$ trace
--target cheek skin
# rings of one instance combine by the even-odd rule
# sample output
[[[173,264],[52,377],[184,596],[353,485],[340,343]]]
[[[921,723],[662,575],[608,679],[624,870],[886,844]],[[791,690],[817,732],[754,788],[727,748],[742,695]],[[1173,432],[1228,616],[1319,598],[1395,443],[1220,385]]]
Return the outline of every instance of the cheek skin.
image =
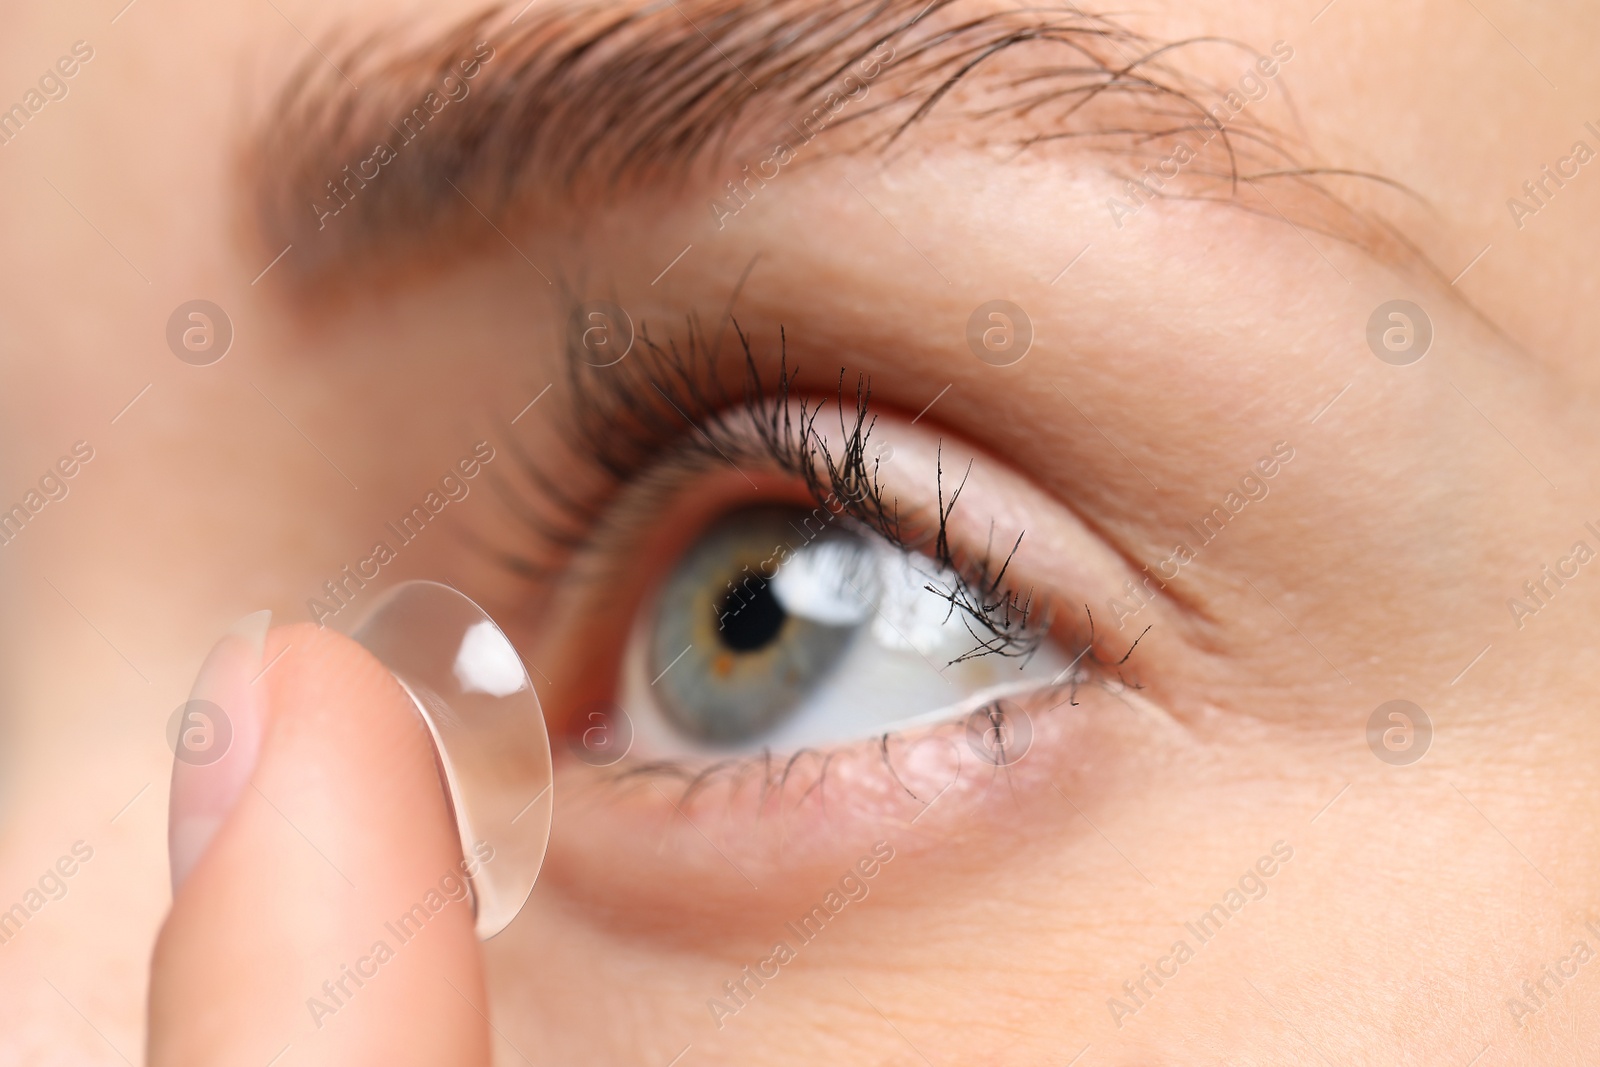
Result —
[[[1007,774],[987,767],[938,801],[914,824],[863,808],[847,774],[813,827],[776,816],[759,825],[764,844],[783,839],[779,863],[740,846],[739,834],[726,825],[739,800],[715,795],[684,809],[722,854],[674,814],[650,820],[652,833],[632,845],[610,800],[593,813],[563,809],[549,864],[525,918],[491,948],[491,982],[518,1009],[514,1033],[559,1035],[562,1009],[627,981],[644,994],[628,1001],[634,1022],[665,1043],[703,1045],[718,1062],[792,1063],[899,1053],[878,1043],[881,1018],[840,980],[845,976],[916,1043],[955,1056],[979,1057],[1001,1040],[1012,1052],[1043,1051],[1065,1031],[1117,1048],[1104,1014],[1107,990],[1170,944],[1199,897],[1235,885],[1245,864],[1323,804],[1338,784],[1281,778],[1283,747],[1260,732],[1237,734],[1229,745],[1201,745],[1136,694],[1082,693],[1083,706],[1043,732],[1034,751]],[[788,925],[813,908],[876,838],[892,843],[896,855],[869,880],[870,897],[848,905],[737,1018],[718,1030],[705,1003],[780,940],[800,944]],[[1195,989],[1171,997],[1180,1013],[1195,1007],[1196,993],[1228,971],[1227,956],[1214,949]],[[1305,883],[1290,863],[1271,878],[1271,894],[1301,905]],[[1242,803],[1255,785],[1272,791],[1280,804]],[[824,850],[805,835],[818,828],[828,837]],[[672,869],[693,861],[696,869],[674,878]],[[736,817],[756,829],[752,811]],[[745,884],[729,860],[760,887]]]

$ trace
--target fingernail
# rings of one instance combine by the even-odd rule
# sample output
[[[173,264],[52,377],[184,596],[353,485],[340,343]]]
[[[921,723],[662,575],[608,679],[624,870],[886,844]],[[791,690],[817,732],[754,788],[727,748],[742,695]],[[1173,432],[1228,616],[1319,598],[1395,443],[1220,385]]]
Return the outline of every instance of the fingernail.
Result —
[[[175,753],[169,804],[169,861],[174,895],[190,874],[246,786],[255,767],[264,722],[265,690],[254,682],[261,671],[265,638],[272,619],[270,610],[246,615],[229,629],[207,655],[185,705],[175,713],[168,739]]]

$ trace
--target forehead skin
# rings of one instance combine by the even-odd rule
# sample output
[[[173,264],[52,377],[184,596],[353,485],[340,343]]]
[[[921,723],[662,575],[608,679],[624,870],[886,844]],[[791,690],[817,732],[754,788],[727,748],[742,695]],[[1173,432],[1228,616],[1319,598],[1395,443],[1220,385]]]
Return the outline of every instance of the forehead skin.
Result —
[[[852,155],[799,171],[733,234],[652,286],[663,265],[704,232],[706,189],[637,193],[574,224],[524,232],[326,316],[301,315],[246,221],[237,159],[289,73],[331,28],[406,20],[388,3],[223,5],[142,0],[124,12],[44,5],[16,13],[0,47],[0,105],[18,97],[78,39],[95,56],[1,153],[0,468],[6,504],[80,438],[98,455],[43,537],[5,549],[6,806],[0,906],[10,903],[77,836],[93,841],[98,865],[0,958],[0,991],[16,1013],[0,1048],[23,1061],[66,1047],[84,1063],[139,1048],[147,950],[165,907],[163,725],[216,633],[262,603],[289,609],[442,459],[486,404],[507,419],[555,373],[527,371],[506,401],[506,354],[549,319],[533,260],[609,280],[661,316],[685,305],[717,308],[758,253],[746,298],[755,322],[816,320],[799,350],[817,363],[846,348],[911,413],[945,381],[960,382],[941,424],[1018,463],[1125,558],[1143,559],[1281,430],[1302,441],[1320,404],[1355,382],[1304,457],[1315,489],[1281,490],[1304,520],[1245,531],[1193,597],[1228,626],[1193,625],[1151,653],[1171,684],[1150,696],[1188,731],[1104,741],[1123,774],[1084,814],[1018,812],[1039,842],[1025,850],[1005,825],[947,852],[921,895],[882,887],[859,945],[825,959],[893,997],[886,1014],[957,1062],[1068,1060],[1092,1039],[1101,1062],[1208,1062],[1246,1047],[1251,1062],[1386,1061],[1416,1033],[1469,1060],[1491,1042],[1536,1063],[1542,1049],[1506,1021],[1503,999],[1565,950],[1594,856],[1586,641],[1593,599],[1564,598],[1565,623],[1525,642],[1461,622],[1503,617],[1503,597],[1565,549],[1592,500],[1595,280],[1590,236],[1600,222],[1600,182],[1586,168],[1519,229],[1505,203],[1600,120],[1597,13],[1478,3],[1158,4],[1122,22],[1155,41],[1213,35],[1297,50],[1282,78],[1318,163],[1401,180],[1417,199],[1350,182],[1340,195],[1381,212],[1446,274],[1442,286],[1271,218],[1210,204],[1165,204],[1048,284],[1106,223],[1107,176],[1062,148],[1012,161],[936,128],[893,162]],[[719,894],[671,890],[680,943],[656,929],[634,946],[564,892],[560,872],[605,863],[569,844],[534,923],[490,951],[504,1020],[522,1043],[593,1058],[595,1005],[635,989],[609,1057],[667,1049],[685,989],[707,990],[738,969],[684,947],[718,942]],[[1298,893],[1236,943],[1209,950],[1210,977],[1135,1036],[1106,1029],[1104,999],[1175,926],[1252,863],[1294,809]],[[774,1043],[916,1063],[911,1050],[822,965],[793,975],[791,999],[726,1054],[775,1062]],[[1426,687],[1459,726],[1437,772],[1339,791],[1372,763],[1338,715]],[[1349,355],[1351,326],[1392,292],[1427,292],[1452,370],[1407,393]],[[1056,346],[1013,378],[976,375],[958,335],[923,329],[929,321],[958,322],[995,287],[1021,295]],[[238,328],[234,351],[208,376],[174,362],[162,334],[172,308],[198,296],[224,304]],[[468,582],[487,579],[443,544],[420,550],[416,565]],[[1592,992],[1577,988],[1540,1026],[1591,1016]],[[1164,491],[1154,497],[1096,434],[1119,442]],[[1473,696],[1445,684],[1487,642]],[[444,3],[410,24],[444,27],[475,8]],[[1195,744],[1216,745],[1230,765],[1195,767]],[[1286,619],[1321,618],[1316,650]],[[1105,841],[1118,840],[1150,878],[1136,879]],[[1364,597],[1340,599],[1339,575],[1360,575]],[[1051,396],[1064,383],[1095,431]],[[41,978],[69,991],[100,1037]],[[623,887],[596,907],[638,908]],[[624,976],[593,971],[594,958],[624,961]],[[1174,795],[1197,814],[1173,828]],[[1283,965],[1259,991],[1262,959]]]

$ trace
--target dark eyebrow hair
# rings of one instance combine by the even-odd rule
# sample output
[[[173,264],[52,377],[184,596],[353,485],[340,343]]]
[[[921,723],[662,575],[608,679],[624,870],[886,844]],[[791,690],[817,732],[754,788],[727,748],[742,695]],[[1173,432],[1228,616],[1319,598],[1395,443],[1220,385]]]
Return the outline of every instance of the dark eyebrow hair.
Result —
[[[458,23],[424,45],[404,46],[382,33],[316,51],[293,74],[242,159],[264,250],[294,246],[283,272],[305,285],[323,284],[336,269],[398,263],[395,254],[477,237],[524,222],[529,205],[593,207],[643,185],[678,189],[701,167],[765,136],[804,142],[825,134],[833,151],[891,145],[938,110],[961,116],[970,135],[1011,137],[1024,149],[1058,141],[1135,157],[1161,137],[1204,129],[1214,88],[1175,67],[1171,58],[1184,46],[1218,45],[1256,54],[1240,44],[1208,38],[1157,45],[1099,16],[1068,8],[999,8],[979,0],[668,0],[641,4],[492,8]],[[1308,186],[1322,172],[1303,164],[1294,140],[1247,116],[1220,129],[1221,163],[1209,165],[1219,199],[1235,198],[1242,182],[1277,179]],[[1343,203],[1324,191],[1314,228],[1349,238]]]

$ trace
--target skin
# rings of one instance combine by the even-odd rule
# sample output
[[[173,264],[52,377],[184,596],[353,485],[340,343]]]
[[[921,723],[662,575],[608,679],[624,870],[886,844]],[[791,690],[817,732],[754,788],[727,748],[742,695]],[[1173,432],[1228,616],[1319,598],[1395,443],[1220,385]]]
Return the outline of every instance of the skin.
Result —
[[[1260,4],[1157,5],[1131,24],[1161,40],[1205,33],[1297,47],[1282,76],[1321,158],[1404,181],[1420,202],[1355,182],[1338,190],[1403,230],[1445,276],[1230,206],[1161,200],[1114,228],[1105,166],[1060,148],[1004,161],[949,124],[924,130],[905,154],[821,160],[785,175],[712,240],[705,204],[719,183],[639,193],[575,221],[515,233],[526,256],[600,283],[643,320],[718,313],[754,256],[738,319],[769,344],[783,323],[809,389],[827,395],[839,365],[870,374],[894,455],[884,476],[903,499],[927,501],[930,451],[979,462],[955,532],[973,543],[1027,529],[1016,572],[1060,605],[1064,639],[1090,604],[1100,627],[1095,658],[1114,662],[1149,624],[1122,686],[1114,669],[1079,688],[1078,706],[1030,706],[1034,748],[1007,771],[974,763],[954,726],[897,739],[895,783],[873,742],[845,739],[820,803],[811,768],[764,797],[752,775],[721,778],[690,798],[670,779],[616,787],[585,765],[562,761],[547,869],[517,923],[481,948],[458,909],[320,1031],[303,1009],[319,982],[458,858],[418,723],[373,660],[336,634],[275,628],[253,783],[174,900],[167,873],[168,723],[218,634],[251,610],[301,622],[306,598],[483,437],[538,450],[553,434],[546,410],[504,427],[561,370],[526,344],[562,320],[523,258],[501,245],[312,313],[260,270],[272,257],[241,231],[233,149],[306,44],[272,7],[137,5],[117,20],[68,8],[28,10],[0,48],[0,69],[19,87],[80,37],[97,56],[4,154],[5,312],[0,468],[7,507],[80,438],[96,456],[3,554],[6,764],[0,907],[11,905],[79,839],[94,856],[0,953],[1,1051],[21,1062],[263,1063],[291,1043],[285,1062],[649,1062],[887,1062],[1157,1063],[1542,1063],[1600,1055],[1592,1020],[1598,969],[1583,964],[1533,1012],[1507,1006],[1598,925],[1592,629],[1600,603],[1587,567],[1519,627],[1505,603],[1597,524],[1592,242],[1600,198],[1587,169],[1518,231],[1504,202],[1596,119],[1598,15],[1575,6],[1521,18],[1451,2],[1395,11],[1346,0],[1321,14]],[[617,553],[618,584],[532,592],[464,545],[468,535],[514,545],[518,533],[484,482],[385,575],[447,579],[481,600],[538,669],[558,752],[575,703],[611,678],[642,589],[738,487],[708,484],[661,518],[657,547]],[[720,1028],[707,1004],[882,840],[894,848],[869,890]],[[1166,590],[1120,630],[1103,608],[1281,441],[1294,456]],[[161,334],[171,308],[200,294],[229,309],[235,349],[209,369],[174,361]],[[1029,310],[1036,348],[1007,369],[975,360],[958,325],[997,293]],[[1427,309],[1435,347],[1405,368],[1374,359],[1363,336],[1373,308],[1400,295]],[[1368,747],[1368,717],[1394,698],[1425,708],[1435,733],[1421,761],[1395,766]],[[1281,842],[1291,852],[1213,940],[1185,932]],[[393,15],[386,5],[284,5],[305,32]],[[252,794],[296,797],[295,826],[364,888],[353,893]],[[1183,937],[1196,951],[1159,989],[1123,992]],[[697,248],[656,286],[651,280],[689,242]]]

